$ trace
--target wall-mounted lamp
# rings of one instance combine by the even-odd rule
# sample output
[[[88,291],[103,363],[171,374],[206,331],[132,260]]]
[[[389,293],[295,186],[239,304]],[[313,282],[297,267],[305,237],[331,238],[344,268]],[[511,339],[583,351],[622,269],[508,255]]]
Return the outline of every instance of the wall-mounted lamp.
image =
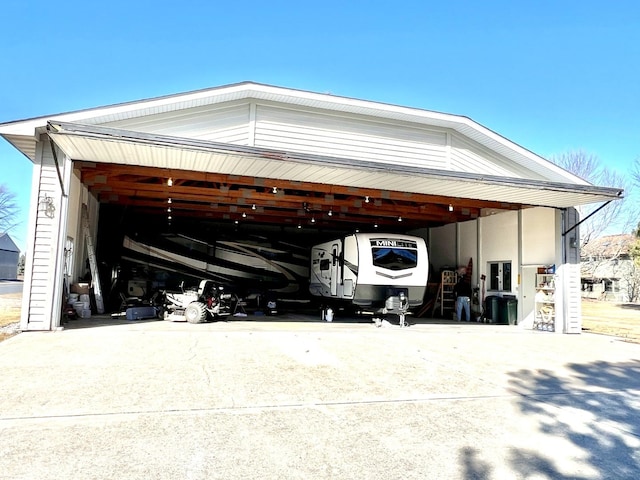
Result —
[[[311,223],[315,223],[315,218],[316,217],[312,216],[311,221]]]
[[[170,196],[167,201],[168,204],[172,204],[172,199]]]
[[[397,222],[402,222],[403,220],[401,216],[399,216],[397,220],[399,221]]]
[[[328,214],[329,217],[330,215],[330,218],[333,214],[332,209],[329,209]]]
[[[253,203],[251,209],[254,210],[256,210],[256,205],[254,204]]]
[[[174,186],[173,185],[173,181],[172,177],[169,177],[168,181],[167,179],[167,185],[170,187]]]
[[[171,211],[171,207],[168,207],[167,209],[167,213],[169,213],[170,214],[172,210]]]
[[[44,196],[40,198],[39,203],[39,207],[43,210],[46,217],[51,218],[55,218],[55,212],[56,208],[55,206],[53,197],[49,197],[46,193]]]
[[[246,212],[243,212],[242,215],[243,218],[246,218],[247,216]]]
[[[369,196],[365,196],[365,203],[369,203],[370,202],[370,198]]]
[[[273,194],[277,194],[278,190],[277,186],[273,186],[272,188],[272,192]]]
[[[449,212],[453,212],[454,208],[452,204],[449,204],[448,208]]]
[[[168,220],[171,221],[172,220],[172,216],[170,215],[168,215]]]

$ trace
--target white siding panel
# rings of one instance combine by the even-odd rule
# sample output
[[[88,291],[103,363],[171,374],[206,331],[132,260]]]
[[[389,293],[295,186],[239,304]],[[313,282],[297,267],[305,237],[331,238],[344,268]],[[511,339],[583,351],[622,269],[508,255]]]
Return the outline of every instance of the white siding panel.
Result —
[[[581,274],[579,248],[572,247],[572,238],[579,238],[579,226],[563,237],[563,247],[565,251],[566,263],[564,266],[565,280],[565,285],[564,298],[566,307],[564,310],[565,315],[564,324],[564,332],[577,334],[581,333],[582,328],[581,305]],[[565,213],[564,227],[567,231],[579,222],[579,214],[575,208],[568,208]]]
[[[495,153],[474,142],[463,139],[460,135],[451,134],[451,170],[455,171],[464,172],[486,174],[500,176],[522,178],[531,178],[542,179],[542,177],[527,169],[521,167],[510,160]]]
[[[56,207],[52,216],[48,216],[45,209],[39,206],[37,210],[34,238],[31,278],[31,286],[28,309],[28,321],[27,328],[31,330],[49,329],[51,322],[51,311],[49,307],[53,293],[54,281],[53,283],[55,259],[53,255],[57,239],[58,218],[60,213],[57,209],[59,205],[60,186],[56,169],[48,144],[43,150],[38,189],[39,205],[47,197],[51,198],[53,203]]]
[[[446,168],[446,131],[386,123],[376,122],[371,120],[306,111],[296,111],[270,106],[258,105],[256,111],[255,146],[304,153],[356,159],[365,159],[372,162],[419,166],[427,168]]]
[[[106,123],[105,126],[141,132],[221,142],[242,145],[249,145],[249,103],[220,107],[208,106],[168,112],[144,117],[140,117]]]

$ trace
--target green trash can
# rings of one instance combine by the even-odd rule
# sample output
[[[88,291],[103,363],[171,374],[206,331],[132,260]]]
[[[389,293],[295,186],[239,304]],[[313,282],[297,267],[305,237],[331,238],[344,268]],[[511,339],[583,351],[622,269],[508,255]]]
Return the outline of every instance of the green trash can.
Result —
[[[497,323],[499,320],[499,301],[500,297],[494,295],[485,297],[485,308],[484,315],[485,319],[492,323]]]
[[[514,296],[506,296],[504,297],[500,297],[499,301],[498,310],[498,323],[500,324],[517,325],[517,298]]]

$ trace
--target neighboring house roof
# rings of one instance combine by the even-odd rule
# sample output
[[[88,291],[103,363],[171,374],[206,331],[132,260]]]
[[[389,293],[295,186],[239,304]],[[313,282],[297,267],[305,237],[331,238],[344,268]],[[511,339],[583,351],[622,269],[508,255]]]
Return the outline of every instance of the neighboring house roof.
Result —
[[[0,233],[0,250],[8,251],[13,252],[20,252],[19,248],[16,245],[7,233]]]
[[[245,82],[231,85],[145,100],[0,124],[0,134],[31,160],[35,160],[36,144],[40,134],[48,133],[55,143],[72,159],[110,163],[126,163],[159,168],[182,168],[197,171],[211,171],[231,175],[254,175],[263,171],[265,177],[300,182],[312,182],[386,190],[393,189],[415,193],[561,208],[621,198],[622,189],[595,186],[466,117],[425,110],[254,83]],[[429,137],[429,128],[448,140],[436,150],[445,159],[435,167],[424,161],[403,162],[386,155],[373,163],[371,153],[357,159],[352,150],[344,156],[319,152],[308,146],[281,143],[282,148],[260,145],[247,139],[219,142],[197,136],[187,137],[180,128],[164,134],[167,122],[210,124],[211,118],[201,112],[250,103],[254,108],[247,116],[246,125],[255,123],[255,105],[277,106],[282,110],[324,114],[336,120],[346,117],[385,129],[392,125],[402,125],[407,135],[417,129],[421,137]],[[420,140],[420,148],[429,150],[428,140]],[[187,116],[187,112],[198,112],[198,119]],[[366,144],[369,137],[363,136],[360,142]]]
[[[581,249],[581,258],[586,259],[595,257],[604,259],[611,258],[618,258],[622,256],[628,256],[632,247],[639,238],[631,234],[617,234],[604,236],[591,241]]]

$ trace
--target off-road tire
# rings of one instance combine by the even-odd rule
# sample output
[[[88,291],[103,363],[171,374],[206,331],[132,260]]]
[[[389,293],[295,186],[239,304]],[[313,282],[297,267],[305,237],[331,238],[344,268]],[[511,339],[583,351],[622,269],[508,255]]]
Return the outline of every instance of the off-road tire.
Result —
[[[207,319],[207,312],[204,304],[200,302],[192,302],[186,307],[184,314],[187,322],[195,324],[204,323]]]

